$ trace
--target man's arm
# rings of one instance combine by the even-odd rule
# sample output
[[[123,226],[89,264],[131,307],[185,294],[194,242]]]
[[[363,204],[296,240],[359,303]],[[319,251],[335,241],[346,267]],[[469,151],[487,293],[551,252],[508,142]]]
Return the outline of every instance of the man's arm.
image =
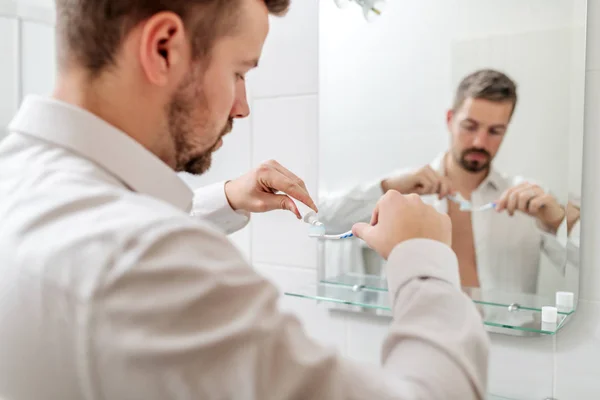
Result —
[[[394,190],[404,194],[411,194],[428,195],[437,194],[440,199],[455,192],[449,179],[434,170],[428,165],[418,169],[408,168],[401,169],[371,182],[354,186],[348,190],[337,193],[325,193],[319,195],[319,220],[325,224],[331,231],[343,231],[353,224],[359,222],[367,222],[381,197],[390,190]]]
[[[143,398],[147,400],[186,399],[291,399],[304,398],[314,400],[386,399],[419,400],[446,398],[466,400],[484,398],[487,372],[488,339],[474,304],[460,291],[456,256],[447,245],[428,239],[409,240],[397,246],[389,256],[388,274],[393,303],[394,318],[383,351],[383,366],[378,369],[352,362],[311,340],[295,317],[282,313],[277,304],[279,295],[274,286],[254,271],[222,234],[190,222],[170,220],[148,230],[120,260],[122,264],[115,267],[105,279],[105,284],[94,299],[87,356],[92,371],[102,365],[110,365],[101,376],[95,376],[95,390],[107,398]]]
[[[350,229],[354,223],[361,222],[368,222],[379,200],[384,193],[381,184],[381,180],[356,186],[344,191],[328,193],[320,192],[318,205],[319,211],[319,220],[331,231],[337,231],[341,232]]]
[[[244,175],[236,179],[197,189],[194,194],[193,208],[191,212],[192,216],[210,223],[218,227],[227,235],[245,227],[249,221],[251,213],[260,213],[282,209],[287,210],[295,214],[298,219],[302,217],[296,204],[292,199],[296,199],[317,212],[317,209],[303,181],[276,161],[270,160]]]
[[[557,268],[561,274],[565,273],[567,263],[576,266],[580,266],[580,225],[579,221],[580,217],[579,210],[573,203],[569,202],[566,207],[566,215],[563,221],[559,227],[556,234],[546,232],[541,228],[542,242],[542,250]]]
[[[235,211],[231,206],[228,201],[225,190],[225,182],[220,182],[194,190],[194,194],[193,205],[191,213],[192,217],[208,222],[220,228],[226,234],[230,234],[242,229],[247,225],[250,220],[250,212],[242,210]]]

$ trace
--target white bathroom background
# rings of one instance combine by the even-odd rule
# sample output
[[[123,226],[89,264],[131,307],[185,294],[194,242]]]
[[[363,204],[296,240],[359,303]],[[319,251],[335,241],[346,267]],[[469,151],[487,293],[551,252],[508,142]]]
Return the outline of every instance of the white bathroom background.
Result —
[[[600,147],[600,0],[588,0],[587,60],[585,138],[583,261],[579,309],[572,322],[556,337],[533,339],[493,336],[490,364],[489,390],[496,394],[527,400],[540,400],[551,396],[561,400],[595,400],[600,394],[600,315],[600,252],[595,249],[600,241],[600,174],[600,163],[596,157]],[[199,178],[185,177],[186,181],[195,186],[228,179],[244,173],[264,160],[275,158],[305,179],[312,193],[317,193],[319,168],[318,161],[319,44],[318,35],[320,2],[334,0],[292,0],[292,9],[285,19],[273,18],[261,65],[249,78],[252,116],[245,121],[237,122],[235,129],[225,140],[225,147],[216,154],[213,168],[207,175]],[[53,57],[52,16],[53,0],[0,1],[0,50],[3,55],[0,65],[0,130],[6,126],[23,96],[30,93],[48,94],[53,86],[55,65]],[[314,282],[317,254],[316,245],[305,236],[306,230],[288,211],[254,216],[251,225],[232,238],[256,268],[280,287]],[[388,323],[387,319],[343,314],[332,314],[308,300],[282,298],[282,307],[296,314],[304,321],[306,330],[318,340],[335,347],[348,357],[374,364],[378,364],[381,343]],[[534,22],[538,16],[527,13],[526,1],[522,1],[523,20]],[[405,56],[412,56],[407,48]]]

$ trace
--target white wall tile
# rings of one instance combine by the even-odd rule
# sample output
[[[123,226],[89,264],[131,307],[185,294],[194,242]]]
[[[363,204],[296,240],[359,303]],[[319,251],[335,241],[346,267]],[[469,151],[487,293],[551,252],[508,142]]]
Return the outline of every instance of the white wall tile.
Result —
[[[335,347],[341,353],[345,352],[346,342],[346,330],[345,319],[343,315],[336,313],[330,313],[327,308],[318,305],[315,301],[282,295],[284,290],[290,290],[307,285],[314,284],[316,280],[316,272],[304,269],[263,265],[255,265],[256,270],[277,285],[282,293],[280,305],[282,310],[292,313],[302,321],[304,328],[311,337],[325,345]]]
[[[56,71],[54,32],[53,26],[31,22],[23,22],[22,38],[23,42],[22,49],[22,86],[24,95],[32,94],[49,95],[53,92]]]
[[[362,315],[358,313],[348,313],[346,317],[348,330],[347,337],[347,353],[348,357],[357,361],[376,366],[381,366],[381,351],[384,340],[388,334],[391,321],[389,317],[376,316],[372,315]]]
[[[45,8],[54,9],[55,5],[55,0],[16,0],[17,3],[24,5],[32,5]]]
[[[600,397],[600,342],[600,303],[584,302],[579,303],[577,312],[572,321],[557,335],[556,362],[556,390],[555,397],[560,400],[594,400]]]
[[[553,342],[554,338],[549,336],[538,338],[514,337],[503,335],[491,334],[492,343],[490,351],[488,385],[488,392],[514,399],[544,399],[552,396],[553,390],[553,375],[554,371]]]
[[[587,34],[587,70],[600,70],[600,0],[588,0],[588,14],[587,21],[588,19]]]
[[[317,113],[318,109],[316,96],[301,96],[299,97],[255,100],[253,106],[253,166],[270,159],[275,159],[305,181],[311,194],[316,194],[317,162]],[[317,260],[317,246],[315,241],[307,236],[307,225],[297,219],[288,211],[278,211],[264,214],[254,214],[252,226],[253,258],[254,262],[278,265],[288,265],[315,268]]]
[[[284,18],[272,17],[270,32],[266,41],[260,63],[260,67],[252,73],[252,91],[254,95],[260,98],[286,95],[309,94],[316,94],[318,86],[318,11],[319,1],[296,0],[291,2],[291,9]]]
[[[583,182],[581,239],[582,243],[582,264],[580,282],[580,298],[586,300],[600,300],[600,270],[597,266],[598,255],[593,250],[598,248],[600,241],[600,192],[600,180],[598,157],[598,151],[600,147],[600,71],[587,71],[586,76],[585,126],[584,151],[584,167]]]
[[[17,60],[18,54],[17,31],[17,24],[16,20],[0,17],[0,36],[3,40],[0,43],[0,52],[3,56],[3,60],[0,65],[0,139],[5,135],[5,128],[12,118],[18,106],[18,64]]]

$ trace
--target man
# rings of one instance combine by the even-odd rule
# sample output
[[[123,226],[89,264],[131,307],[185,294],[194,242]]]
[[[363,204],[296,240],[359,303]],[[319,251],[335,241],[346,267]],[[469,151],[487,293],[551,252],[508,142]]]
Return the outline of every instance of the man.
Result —
[[[541,250],[546,253],[560,270],[564,272],[565,258],[564,245],[557,242],[556,233],[565,219],[565,210],[553,196],[536,184],[519,177],[513,178],[505,176],[491,166],[504,139],[517,103],[517,86],[506,74],[493,70],[486,69],[476,71],[463,79],[457,89],[453,106],[447,113],[446,118],[450,139],[450,149],[429,165],[419,168],[402,170],[368,185],[354,188],[347,193],[324,196],[319,204],[321,220],[329,227],[341,229],[344,223],[367,219],[378,198],[389,190],[419,194],[439,211],[448,214],[452,222],[453,238],[452,247],[458,258],[462,286],[522,293],[536,293]],[[463,212],[457,202],[448,199],[461,197],[470,201],[475,208],[494,202],[498,203],[494,211],[478,212]],[[346,252],[353,255],[346,257],[357,260],[359,251],[344,244]],[[335,256],[342,256],[342,251],[336,251]],[[345,265],[350,261],[344,257]]]
[[[247,220],[248,212],[287,208],[297,212],[288,195],[314,206],[302,182],[276,162],[266,164],[242,178],[196,193],[195,199],[175,172],[203,173],[234,119],[248,116],[243,75],[257,64],[268,29],[268,13],[284,14],[289,0],[136,0],[56,0],[59,76],[53,98],[30,97],[24,102],[0,148],[0,256],[3,276],[0,283],[0,395],[12,400],[93,399],[436,399],[440,398],[483,399],[487,369],[487,338],[474,306],[459,290],[457,262],[450,248],[450,220],[414,197],[391,191],[377,204],[371,224],[357,224],[354,231],[390,262],[390,289],[394,297],[396,317],[385,345],[383,367],[378,370],[346,360],[310,340],[295,318],[282,314],[277,307],[278,291],[248,265],[222,232],[204,220],[222,224],[230,232]]]

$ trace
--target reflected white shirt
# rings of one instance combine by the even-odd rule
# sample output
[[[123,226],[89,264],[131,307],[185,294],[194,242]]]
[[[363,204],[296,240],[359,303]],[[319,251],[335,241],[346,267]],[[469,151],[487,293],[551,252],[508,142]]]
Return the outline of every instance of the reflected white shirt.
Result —
[[[221,184],[193,193],[172,170],[128,136],[88,112],[54,100],[29,96],[10,125],[10,134],[0,145],[0,325],[0,395],[13,400],[244,399],[400,399],[407,400],[449,398],[482,399],[486,387],[488,340],[473,303],[460,291],[456,256],[446,245],[426,240],[413,240],[399,245],[390,256],[389,290],[393,298],[395,315],[383,351],[383,367],[359,366],[310,340],[295,317],[281,313],[277,307],[278,293],[275,287],[252,269],[216,224],[229,232],[246,224],[248,217],[230,210]]]
[[[536,294],[541,256],[546,255],[554,267],[564,274],[566,263],[566,221],[555,234],[544,231],[533,217],[517,212],[512,218],[506,213],[498,213],[490,211],[472,213],[472,225],[479,282],[482,290],[499,290],[507,292]],[[319,194],[319,218],[327,227],[328,231],[341,232],[349,229],[353,223],[362,221],[368,222],[377,202],[383,194],[381,186],[381,178],[364,185],[359,185],[347,191]],[[326,244],[326,262],[331,270],[358,272],[377,274],[382,264],[381,259],[357,240],[347,240]],[[492,169],[489,175],[472,194],[471,201],[475,207],[481,206],[498,200],[507,189],[525,181],[523,177],[507,177]],[[448,207],[447,199],[438,199],[437,195],[422,196],[425,203],[430,204],[440,212],[447,213]],[[443,155],[439,155],[430,165],[437,172],[444,174]],[[413,169],[402,169],[386,176],[394,176],[409,173]]]

